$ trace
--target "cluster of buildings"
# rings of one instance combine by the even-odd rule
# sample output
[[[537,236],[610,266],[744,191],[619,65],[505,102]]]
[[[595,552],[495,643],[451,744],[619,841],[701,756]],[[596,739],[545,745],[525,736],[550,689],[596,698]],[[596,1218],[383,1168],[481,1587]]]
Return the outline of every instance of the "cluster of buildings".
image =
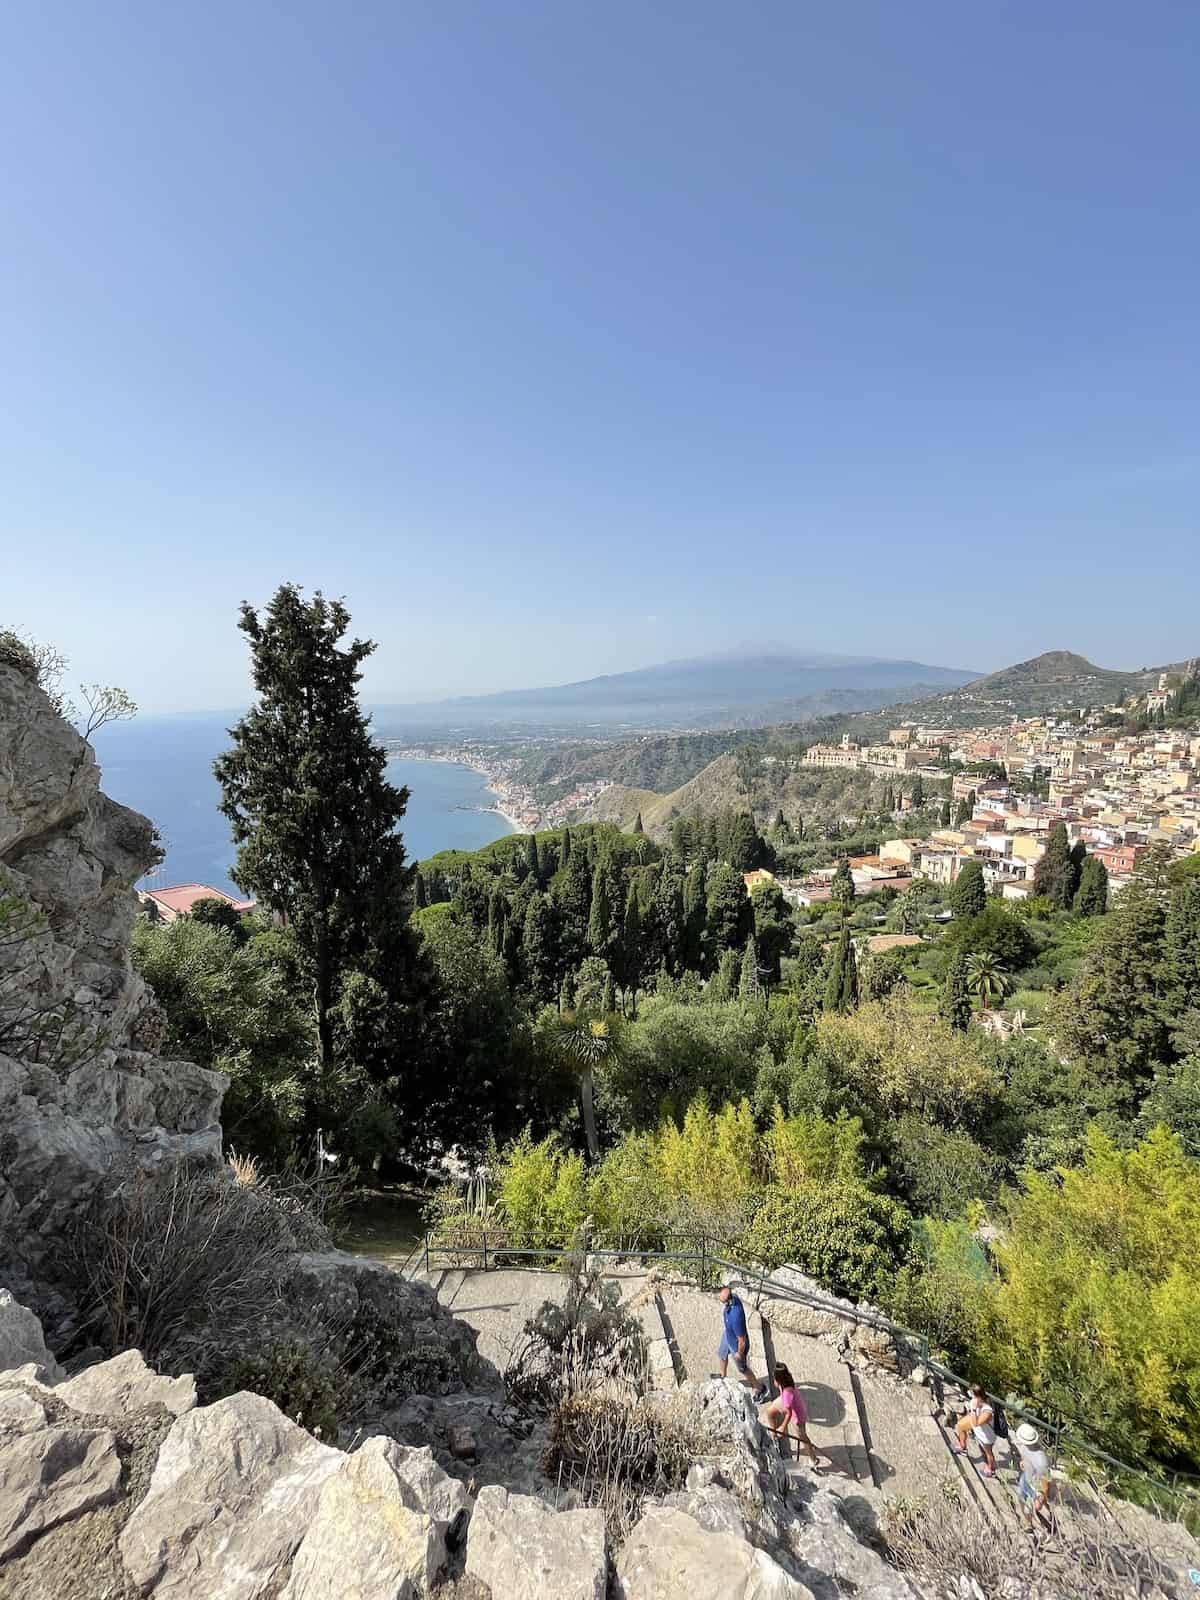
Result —
[[[958,772],[951,785],[955,802],[971,801],[971,814],[955,826],[936,829],[924,836],[886,840],[875,855],[853,858],[849,864],[858,894],[904,885],[916,876],[949,886],[970,860],[980,863],[987,886],[1009,899],[1032,894],[1034,872],[1054,825],[1064,823],[1072,845],[1079,842],[1106,865],[1114,891],[1128,881],[1142,852],[1164,843],[1181,855],[1200,850],[1200,729],[1123,735],[1105,728],[1102,713],[1087,718],[1046,716],[1017,719],[987,729],[959,730],[907,727],[891,730],[888,745],[859,746],[844,738],[839,746],[812,746],[804,759],[811,766],[861,766],[880,773],[907,772],[945,780],[948,762],[997,764],[1007,771],[1005,779]],[[785,894],[796,905],[810,905],[828,897],[833,867],[801,880],[780,880]]]

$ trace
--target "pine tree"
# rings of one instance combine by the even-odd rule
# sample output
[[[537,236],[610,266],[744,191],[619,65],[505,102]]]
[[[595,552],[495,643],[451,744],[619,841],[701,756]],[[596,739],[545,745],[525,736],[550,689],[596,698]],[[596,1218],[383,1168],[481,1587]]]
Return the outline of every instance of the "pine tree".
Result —
[[[1089,917],[1102,915],[1107,911],[1108,895],[1108,871],[1101,860],[1089,853],[1082,864],[1079,882],[1072,905],[1075,914]]]
[[[408,1004],[428,980],[415,933],[406,925],[412,878],[398,826],[405,813],[409,792],[386,781],[387,753],[373,738],[356,696],[362,665],[375,646],[359,639],[340,645],[351,621],[345,606],[318,593],[307,603],[296,586],[283,585],[262,614],[243,604],[239,626],[250,643],[257,703],[232,729],[233,746],[213,766],[222,791],[220,809],[230,823],[237,850],[234,881],[285,923],[312,992],[320,1063],[326,1071],[334,1065],[334,1009],[346,980],[355,972],[371,974],[391,1003]]]
[[[981,864],[976,861],[968,861],[962,868],[958,877],[952,885],[949,894],[950,908],[956,918],[964,919],[978,915],[986,908],[988,895]]]
[[[758,974],[758,966],[754,940],[752,937],[747,939],[740,967],[740,972],[738,993],[741,1000],[750,1001],[760,998],[761,990]]]
[[[940,1014],[951,1027],[958,1031],[964,1031],[969,1027],[972,1013],[972,1006],[967,984],[966,955],[960,948],[950,962],[943,982],[939,1007]]]

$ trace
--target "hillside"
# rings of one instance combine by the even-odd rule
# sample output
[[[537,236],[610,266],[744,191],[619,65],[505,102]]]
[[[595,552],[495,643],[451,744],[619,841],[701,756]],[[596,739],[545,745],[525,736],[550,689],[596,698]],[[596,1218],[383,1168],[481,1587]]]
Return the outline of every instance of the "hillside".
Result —
[[[459,731],[534,728],[626,729],[743,727],[873,707],[966,683],[973,673],[909,660],[778,653],[709,657],[674,662],[559,685],[456,698],[427,704],[383,706],[374,710],[375,725],[384,736],[400,737],[433,728]]]
[[[1056,710],[1102,707],[1156,686],[1160,673],[1180,675],[1186,663],[1174,663],[1131,670],[1104,668],[1073,652],[1055,649],[955,688],[891,705],[875,716],[852,719],[857,737],[873,737],[877,731],[898,721],[921,721],[953,725],[983,722],[1002,715],[1030,716]]]

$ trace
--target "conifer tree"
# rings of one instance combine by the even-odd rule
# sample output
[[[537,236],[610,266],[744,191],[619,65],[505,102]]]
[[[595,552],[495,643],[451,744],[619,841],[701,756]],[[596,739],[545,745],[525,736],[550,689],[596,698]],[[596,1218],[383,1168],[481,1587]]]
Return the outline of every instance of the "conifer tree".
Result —
[[[683,900],[683,928],[680,957],[681,969],[700,972],[704,957],[704,939],[707,911],[706,882],[706,868],[703,861],[698,860],[690,868],[684,883]]]
[[[750,1001],[760,998],[761,988],[759,981],[757,957],[753,937],[747,939],[740,967],[738,994],[741,1000]]]
[[[413,1002],[426,981],[425,965],[407,918],[412,876],[398,826],[405,813],[409,792],[386,781],[387,753],[373,738],[356,694],[363,663],[375,646],[358,638],[341,645],[351,620],[343,603],[316,594],[307,602],[294,585],[283,585],[262,613],[244,603],[238,625],[249,641],[257,703],[231,730],[233,744],[213,765],[222,793],[220,804],[237,845],[234,881],[285,922],[312,992],[320,1064],[326,1072],[334,1065],[334,1009],[349,975],[369,973],[395,1004]]]
[[[1059,821],[1050,832],[1044,853],[1035,865],[1033,883],[1035,894],[1048,898],[1058,909],[1065,910],[1071,907],[1078,884],[1079,870],[1073,858],[1065,824]]]
[[[924,782],[919,773],[915,779],[911,791],[911,805],[913,809],[920,809],[924,804],[925,797],[924,790]]]
[[[414,904],[416,909],[422,909],[428,905],[426,884],[423,875],[418,872],[415,879]]]
[[[824,1009],[831,1012],[841,1012],[851,1009],[857,996],[856,972],[854,973],[854,954],[848,927],[843,925],[833,949],[825,990]]]
[[[951,805],[949,799],[945,799],[942,804],[940,814],[940,822],[943,827],[949,827],[951,823]]]
[[[526,859],[526,871],[536,884],[540,881],[540,869],[536,835],[531,832],[526,835],[525,853]]]
[[[601,1010],[604,1015],[610,1015],[616,1010],[615,992],[613,978],[610,970],[605,980],[602,995]]]
[[[966,955],[960,948],[953,957],[949,965],[943,982],[939,1008],[941,1015],[952,1028],[958,1031],[965,1031],[969,1026],[972,1013],[971,999],[967,984]]]
[[[853,905],[856,893],[848,857],[841,857],[830,884],[831,900],[840,910],[843,916],[848,915]]]
[[[546,895],[537,892],[529,901],[522,930],[521,951],[525,980],[537,1003],[546,1004],[552,1002],[561,961],[558,944],[556,919],[552,904]]]
[[[1100,916],[1106,912],[1108,900],[1108,872],[1102,861],[1096,855],[1088,854],[1082,865],[1079,882],[1072,905],[1073,912],[1081,916]]]
[[[565,973],[559,989],[558,1006],[561,1015],[573,1011],[575,1002],[575,996],[573,980],[571,973]]]
[[[721,865],[713,874],[708,893],[707,934],[710,960],[719,959],[720,953],[727,949],[740,951],[753,925],[753,912],[741,873],[726,865]]]
[[[735,997],[740,975],[740,962],[737,952],[730,947],[721,952],[715,975],[710,979],[706,992],[706,997],[714,1001],[728,1001]]]
[[[950,908],[956,918],[964,919],[978,915],[985,909],[987,902],[987,890],[981,864],[976,861],[968,861],[951,887],[949,896]]]
[[[971,819],[976,801],[976,790],[971,790],[966,798],[960,801],[956,815],[955,822],[956,826],[961,827]]]
[[[896,806],[896,799],[894,785],[890,781],[886,783],[883,794],[882,807],[883,812],[889,815],[895,812]]]

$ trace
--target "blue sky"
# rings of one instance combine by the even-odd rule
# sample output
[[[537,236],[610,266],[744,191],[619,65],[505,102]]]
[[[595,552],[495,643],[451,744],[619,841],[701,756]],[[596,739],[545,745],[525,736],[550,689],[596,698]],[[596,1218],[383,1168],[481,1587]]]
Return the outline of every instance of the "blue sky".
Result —
[[[550,682],[762,641],[992,668],[1047,648],[1074,647],[1109,665],[1132,666],[1200,652],[1199,6],[1180,3],[745,3],[548,0],[166,5],[23,0],[0,18],[0,350],[0,618],[60,643],[82,677],[124,683],[149,711],[239,705],[248,689],[235,608],[287,579],[347,597],[358,629],[380,641],[366,690],[382,700]]]

